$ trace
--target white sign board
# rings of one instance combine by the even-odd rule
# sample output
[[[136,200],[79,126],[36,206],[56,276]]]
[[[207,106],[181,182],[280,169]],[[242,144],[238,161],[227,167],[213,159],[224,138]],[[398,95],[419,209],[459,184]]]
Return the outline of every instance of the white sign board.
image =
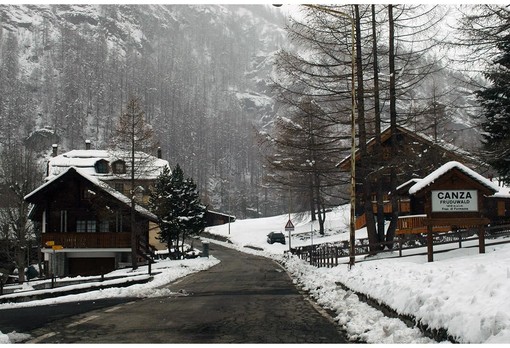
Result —
[[[432,198],[432,212],[478,212],[478,201],[477,190],[431,190]]]

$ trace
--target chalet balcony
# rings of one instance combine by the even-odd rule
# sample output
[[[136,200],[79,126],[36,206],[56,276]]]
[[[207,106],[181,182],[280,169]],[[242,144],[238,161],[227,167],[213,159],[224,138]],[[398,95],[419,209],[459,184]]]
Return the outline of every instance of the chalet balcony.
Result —
[[[399,212],[402,213],[409,213],[411,210],[411,206],[410,201],[399,200],[398,204],[399,206]],[[392,210],[392,205],[390,201],[386,200],[384,202],[383,208],[384,214],[391,214]],[[373,213],[376,214],[377,212],[377,203],[376,201],[372,201]]]
[[[366,217],[365,213],[364,213],[356,217],[355,226],[356,230],[360,229],[366,226]],[[407,213],[411,211],[411,205],[409,201],[399,201],[399,213]],[[384,214],[390,214],[392,211],[392,205],[390,201],[386,200],[385,199],[383,207],[385,209],[383,210]],[[372,201],[373,213],[377,215],[377,202]],[[412,232],[415,233],[423,233],[421,232]]]
[[[55,245],[62,245],[65,249],[86,248],[131,248],[131,233],[119,233],[111,232],[105,233],[103,232],[91,233],[63,232],[61,233],[42,233],[41,238],[43,247],[45,247],[47,241],[53,241]]]
[[[398,219],[396,234],[414,234],[427,233],[427,227],[423,221],[428,217],[424,213],[419,215],[401,216]],[[451,230],[451,226],[433,226],[433,232],[447,232]]]

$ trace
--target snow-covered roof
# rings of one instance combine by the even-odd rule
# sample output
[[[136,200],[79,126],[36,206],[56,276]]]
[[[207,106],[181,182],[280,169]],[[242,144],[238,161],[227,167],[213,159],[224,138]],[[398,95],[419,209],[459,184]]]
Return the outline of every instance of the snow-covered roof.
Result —
[[[488,179],[479,174],[466,166],[456,161],[450,161],[445,164],[434,171],[418,182],[409,189],[409,194],[414,194],[435,182],[438,178],[442,176],[446,173],[454,168],[456,168],[473,179],[477,181],[481,184],[491,189],[496,192],[500,191],[500,187]]]
[[[482,164],[478,159],[474,157],[468,152],[452,144],[447,142],[440,139],[436,141],[431,137],[421,132],[417,131],[413,131],[401,125],[397,125],[397,129],[401,132],[405,133],[414,138],[423,142],[427,143],[432,146],[438,147],[449,153],[459,156],[474,163]],[[383,138],[391,136],[391,127],[389,126],[381,131],[381,135]],[[350,165],[350,154],[347,156],[337,164],[337,166]],[[376,138],[372,136],[367,142],[367,146],[370,146],[375,143]],[[359,146],[355,152],[356,160],[360,153]]]
[[[500,190],[493,195],[489,197],[500,198],[504,198],[509,199],[510,197],[510,187],[507,186],[503,184],[500,184],[503,186],[499,186],[498,184],[499,189]],[[500,182],[497,180],[495,180],[495,182]]]
[[[48,175],[47,180],[61,173],[71,167],[79,169],[84,173],[92,176],[99,177],[104,180],[123,178],[129,178],[131,158],[131,154],[127,151],[118,151],[89,149],[87,150],[73,150],[51,158],[48,163]],[[136,176],[137,179],[156,179],[165,166],[169,167],[168,161],[156,157],[142,152],[135,152],[135,167],[140,167]],[[104,160],[110,163],[120,160],[124,161],[126,165],[126,174],[114,174],[111,170],[107,173],[96,173],[95,164],[100,160]]]
[[[104,182],[82,170],[75,167],[69,167],[62,172],[58,175],[54,176],[42,185],[24,197],[25,200],[28,200],[62,177],[71,172],[74,171],[81,176],[87,180],[92,184],[111,196],[118,201],[129,207],[131,206],[131,200],[123,194],[113,188]],[[135,210],[141,215],[153,221],[157,221],[157,216],[148,210],[141,206],[135,203]]]
[[[400,185],[396,188],[397,191],[408,185],[412,183],[413,183],[417,184],[416,183],[421,181],[423,179],[416,178],[412,178],[414,179],[411,179],[404,183]]]

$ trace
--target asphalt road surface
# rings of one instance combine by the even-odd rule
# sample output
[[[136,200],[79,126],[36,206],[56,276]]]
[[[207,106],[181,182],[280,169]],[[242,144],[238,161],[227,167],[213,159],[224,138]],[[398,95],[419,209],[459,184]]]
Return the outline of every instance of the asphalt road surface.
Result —
[[[175,295],[127,302],[56,320],[30,332],[32,336],[31,343],[346,343],[345,336],[328,316],[298,291],[285,271],[272,260],[238,252],[215,244],[210,244],[210,253],[222,262],[206,271],[188,276],[167,286],[174,291]]]
[[[20,333],[24,333],[44,326],[51,322],[79,314],[86,313],[95,310],[104,308],[106,309],[117,305],[135,300],[128,298],[110,298],[106,299],[64,303],[57,305],[49,305],[33,307],[26,307],[0,310],[0,331],[5,334],[14,331]]]

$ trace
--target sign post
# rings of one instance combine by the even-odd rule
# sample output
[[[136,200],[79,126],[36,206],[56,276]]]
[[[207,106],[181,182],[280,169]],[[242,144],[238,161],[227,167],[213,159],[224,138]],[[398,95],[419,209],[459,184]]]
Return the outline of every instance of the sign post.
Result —
[[[288,231],[289,235],[289,252],[291,249],[291,232],[293,232],[295,228],[290,218],[289,219],[285,226],[285,231]]]
[[[485,245],[484,226],[490,223],[490,219],[484,217],[484,198],[497,192],[498,188],[488,180],[458,162],[449,162],[424,178],[421,182],[410,188],[410,193],[424,199],[425,211],[427,218],[423,221],[427,228],[427,246],[428,262],[433,262],[433,240],[434,226],[447,226],[451,228],[468,227],[477,227],[479,238],[479,253],[485,253]]]
[[[56,276],[56,271],[58,263],[57,262],[56,255],[56,251],[64,249],[65,248],[61,245],[56,245],[54,241],[49,241],[45,243],[47,246],[51,246],[51,247],[53,251],[53,255],[52,259],[53,259],[52,265],[53,264],[52,268],[52,272],[51,279],[52,277],[51,287],[54,288]]]

